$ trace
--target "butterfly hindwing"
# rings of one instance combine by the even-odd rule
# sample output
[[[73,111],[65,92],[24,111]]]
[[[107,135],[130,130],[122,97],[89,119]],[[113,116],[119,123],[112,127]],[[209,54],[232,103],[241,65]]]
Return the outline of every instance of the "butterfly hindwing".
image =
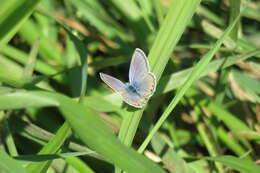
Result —
[[[145,99],[136,93],[127,91],[126,92],[121,94],[123,98],[124,101],[130,105],[131,105],[137,108],[141,108],[145,105],[146,101]]]
[[[153,73],[149,72],[149,66],[147,58],[142,50],[137,48],[134,53],[131,61],[129,73],[129,79],[130,83],[134,85],[138,90],[138,94],[147,99],[154,93],[156,86],[156,81],[155,77]]]
[[[135,85],[137,86],[138,94],[144,98],[147,99],[152,96],[155,91],[156,85],[156,80],[154,74],[149,72],[149,73],[146,74],[144,78],[140,81],[135,81]]]

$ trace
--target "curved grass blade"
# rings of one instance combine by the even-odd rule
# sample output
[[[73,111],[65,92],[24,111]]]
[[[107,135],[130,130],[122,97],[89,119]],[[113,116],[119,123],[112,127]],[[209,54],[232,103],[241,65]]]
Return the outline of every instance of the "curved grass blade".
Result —
[[[213,161],[220,162],[223,164],[243,173],[253,173],[260,172],[260,166],[259,166],[255,163],[252,161],[248,159],[243,159],[237,158],[233,156],[220,156],[216,157],[206,157],[202,159],[204,159]]]
[[[125,146],[120,142],[108,127],[100,120],[95,112],[63,95],[48,92],[38,91],[32,91],[28,92],[22,91],[18,92],[8,93],[0,96],[0,103],[4,103],[9,102],[12,100],[21,100],[20,104],[0,104],[0,110],[5,109],[14,109],[30,107],[36,105],[57,106],[63,115],[70,125],[72,129],[81,140],[88,146],[102,155],[116,165],[122,169],[130,173],[134,173],[138,170],[145,173],[163,173],[164,171],[157,165],[143,156],[139,154],[132,149]],[[32,101],[31,98],[36,98],[38,102],[37,104],[27,104],[28,101]],[[39,103],[41,99],[44,103]],[[49,100],[48,104],[46,104],[46,100]]]
[[[5,151],[0,150],[0,172],[9,173],[27,173],[27,172],[19,163],[19,162],[8,156],[9,155],[4,152]]]
[[[24,163],[27,162],[40,162],[52,160],[62,158],[66,158],[70,157],[81,156],[91,154],[88,152],[69,152],[67,153],[63,153],[51,154],[47,154],[31,155],[22,155],[14,157],[14,159],[15,159]]]
[[[167,76],[163,76],[159,83],[162,85],[158,85],[157,90],[154,96],[159,96],[164,93],[168,92],[181,86],[182,86],[187,79],[188,78],[188,74],[190,74],[193,69],[193,67],[186,69],[172,74]],[[260,55],[260,50],[256,50],[254,51],[250,51],[244,54],[232,56],[229,57],[216,60],[214,60],[208,64],[204,71],[200,76],[201,77],[203,77],[209,74],[210,73],[215,72],[221,69],[223,69],[235,64],[237,62],[239,62],[255,56],[258,55]]]
[[[62,127],[58,130],[56,134],[41,150],[38,154],[53,154],[57,152],[63,144],[65,140],[70,134],[71,133],[69,124],[68,123],[64,123]],[[47,161],[38,163],[30,163],[26,168],[29,172],[34,173],[42,173],[46,172],[48,168],[51,163],[51,159]]]

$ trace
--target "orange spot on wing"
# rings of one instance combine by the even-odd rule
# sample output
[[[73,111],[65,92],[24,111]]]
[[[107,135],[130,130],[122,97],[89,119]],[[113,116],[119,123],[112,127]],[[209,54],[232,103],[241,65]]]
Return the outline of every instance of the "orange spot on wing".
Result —
[[[152,84],[150,88],[148,88],[147,94],[144,96],[146,97],[150,95],[153,91],[155,86],[155,83],[156,82],[152,81],[151,80]]]

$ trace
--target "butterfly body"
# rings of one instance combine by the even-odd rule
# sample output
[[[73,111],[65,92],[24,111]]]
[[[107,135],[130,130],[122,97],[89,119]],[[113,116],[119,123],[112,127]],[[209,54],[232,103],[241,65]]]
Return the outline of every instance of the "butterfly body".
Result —
[[[134,84],[128,83],[126,85],[126,89],[127,91],[133,93],[131,94],[136,94],[142,96],[137,92],[140,90],[138,86],[135,85],[137,84],[132,83]]]
[[[117,79],[109,75],[100,72],[100,76],[103,81],[114,91],[120,94],[125,102],[133,106],[138,108],[142,108],[145,104],[148,99],[152,96],[155,91],[156,85],[156,79],[154,75],[154,74],[149,71],[149,67],[147,59],[143,51],[142,50],[137,48],[134,53],[131,61],[129,73],[129,83],[124,84],[124,83]]]

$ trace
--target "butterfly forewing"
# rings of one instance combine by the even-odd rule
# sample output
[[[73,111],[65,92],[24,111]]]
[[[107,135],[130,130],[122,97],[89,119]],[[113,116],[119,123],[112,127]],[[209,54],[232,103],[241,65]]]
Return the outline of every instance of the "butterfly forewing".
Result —
[[[137,48],[134,53],[131,62],[129,72],[129,79],[130,83],[134,83],[136,81],[140,81],[146,76],[149,71],[149,67],[146,56],[142,50]]]
[[[109,75],[102,73],[100,73],[100,76],[103,81],[114,91],[120,93],[120,94],[126,92],[126,85],[124,83],[117,79]]]

